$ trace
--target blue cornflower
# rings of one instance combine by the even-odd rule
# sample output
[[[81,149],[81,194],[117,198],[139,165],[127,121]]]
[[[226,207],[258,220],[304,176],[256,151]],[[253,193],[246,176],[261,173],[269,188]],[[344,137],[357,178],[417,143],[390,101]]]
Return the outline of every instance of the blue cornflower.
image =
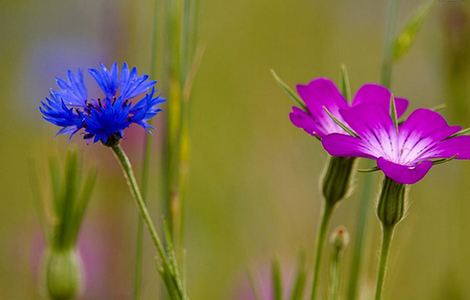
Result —
[[[103,93],[103,97],[89,98],[82,71],[78,70],[75,74],[71,69],[67,73],[67,80],[57,78],[58,90],[50,90],[50,96],[41,102],[40,110],[44,119],[53,124],[62,127],[57,134],[68,134],[72,137],[76,133],[83,129],[83,137],[88,140],[92,138],[94,143],[99,141],[109,146],[118,143],[122,137],[125,129],[134,123],[139,125],[149,132],[153,127],[148,124],[148,120],[162,110],[156,106],[166,101],[157,95],[155,87],[156,81],[150,80],[148,75],[138,75],[135,66],[131,70],[125,62],[119,72],[119,66],[115,62],[109,71],[103,63],[97,68],[89,69],[89,73],[96,82]],[[132,100],[138,97],[142,97],[135,104]]]

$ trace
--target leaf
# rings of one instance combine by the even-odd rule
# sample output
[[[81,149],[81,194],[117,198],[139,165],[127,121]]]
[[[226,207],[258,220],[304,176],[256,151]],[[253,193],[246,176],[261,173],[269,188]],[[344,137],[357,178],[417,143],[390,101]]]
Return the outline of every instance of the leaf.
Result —
[[[62,211],[61,192],[61,184],[59,166],[56,158],[50,158],[49,161],[49,171],[52,188],[53,206],[53,212],[54,218],[58,219],[61,211]]]
[[[42,196],[42,192],[39,183],[38,176],[36,171],[35,164],[34,160],[30,159],[29,166],[30,168],[29,173],[29,177],[31,189],[33,196],[34,207],[37,213],[40,226],[44,237],[47,242],[51,241],[50,240],[50,234],[47,222],[46,212],[44,200]]]
[[[348,73],[347,69],[345,65],[341,65],[341,79],[340,83],[341,89],[343,95],[347,100],[349,102],[351,101],[352,97],[350,82]]]
[[[254,276],[251,271],[248,271],[248,278],[250,286],[254,295],[255,300],[262,300],[262,298],[261,293],[259,289]]]
[[[468,133],[470,133],[470,128],[466,128],[466,129],[461,130],[456,133],[452,135],[445,139],[450,139],[455,137],[464,135]]]
[[[350,135],[354,137],[358,137],[360,136],[356,133],[345,124],[338,119],[324,106],[323,107],[324,110],[332,120],[346,132]]]
[[[86,179],[80,195],[73,210],[72,220],[70,224],[71,229],[70,238],[74,244],[76,243],[83,220],[86,209],[90,200],[91,196],[96,180],[96,170],[92,170],[88,175]]]
[[[293,286],[290,300],[302,300],[303,298],[305,286],[307,275],[305,268],[305,254],[300,252],[299,256],[297,270],[295,280],[293,284]]]
[[[453,160],[458,156],[455,155],[449,158],[439,159],[437,159],[432,161],[432,166],[441,164],[446,163]]]
[[[398,119],[396,107],[395,98],[393,94],[391,94],[390,103],[390,114],[395,128],[398,133],[399,126],[397,125],[399,124]]]
[[[61,211],[59,215],[59,227],[56,237],[56,245],[60,247],[66,247],[71,246],[72,240],[73,240],[71,234],[73,230],[71,225],[74,207],[77,198],[78,186],[78,158],[76,152],[71,151],[67,154],[65,168],[65,180],[63,180],[63,185],[62,189],[63,193],[61,196]]]
[[[442,103],[444,104],[440,104],[430,108],[432,110],[436,112],[439,112],[444,110],[445,108],[446,110],[446,104]]]
[[[402,30],[393,42],[392,45],[392,56],[394,61],[398,61],[405,55],[406,55],[411,48],[415,40],[417,35],[421,28],[426,18],[431,11],[436,1],[434,0],[428,0],[428,2],[419,7],[415,13],[408,21]]]
[[[271,70],[271,72],[274,78],[278,84],[289,97],[292,100],[303,109],[307,112],[307,108],[303,102],[291,88],[276,74],[274,70]]]
[[[274,259],[272,262],[271,277],[272,275],[273,298],[274,296],[273,300],[282,300],[282,278],[280,264],[278,259]]]
[[[377,167],[372,167],[374,168],[362,169],[358,169],[358,172],[364,173],[368,173],[375,172],[381,170]]]

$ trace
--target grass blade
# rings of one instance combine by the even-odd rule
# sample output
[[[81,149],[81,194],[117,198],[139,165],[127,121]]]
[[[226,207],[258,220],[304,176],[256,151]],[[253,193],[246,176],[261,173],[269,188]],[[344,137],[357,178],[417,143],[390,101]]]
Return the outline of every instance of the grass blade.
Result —
[[[343,95],[347,100],[349,103],[352,99],[352,97],[350,81],[347,69],[345,65],[341,65],[341,79],[340,83],[341,89]]]
[[[271,70],[271,72],[274,78],[278,84],[289,97],[292,100],[303,109],[306,110],[307,110],[307,108],[303,102],[291,88],[278,76],[274,70]]]
[[[282,278],[280,263],[278,259],[274,259],[272,262],[271,275],[272,279],[273,297],[274,300],[282,300]]]

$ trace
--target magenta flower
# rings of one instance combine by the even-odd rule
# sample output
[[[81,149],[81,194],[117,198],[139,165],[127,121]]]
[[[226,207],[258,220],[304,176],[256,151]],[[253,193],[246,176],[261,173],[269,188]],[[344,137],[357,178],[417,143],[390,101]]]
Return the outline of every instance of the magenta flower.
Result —
[[[348,109],[340,109],[339,113],[345,122],[358,136],[353,136],[342,133],[334,133],[322,138],[322,142],[325,149],[333,156],[346,157],[362,157],[376,160],[378,168],[382,170],[387,177],[401,184],[412,184],[422,179],[429,171],[437,159],[470,159],[470,136],[460,136],[454,135],[462,129],[458,126],[449,126],[443,117],[437,112],[427,109],[417,109],[401,124],[395,124],[390,113],[390,109],[382,105],[362,104]]]
[[[303,129],[308,133],[321,139],[326,135],[336,133],[346,134],[346,132],[332,120],[325,110],[326,109],[333,114],[334,117],[343,122],[345,121],[339,111],[362,104],[373,104],[381,106],[387,110],[390,106],[391,94],[389,90],[382,86],[375,84],[366,84],[361,87],[353,98],[352,104],[349,104],[345,98],[340,92],[332,80],[325,78],[318,78],[313,80],[308,85],[296,85],[297,91],[305,104],[304,108],[293,107],[289,116],[291,121],[295,126]],[[397,115],[400,117],[406,110],[408,105],[408,100],[401,98],[396,98]]]

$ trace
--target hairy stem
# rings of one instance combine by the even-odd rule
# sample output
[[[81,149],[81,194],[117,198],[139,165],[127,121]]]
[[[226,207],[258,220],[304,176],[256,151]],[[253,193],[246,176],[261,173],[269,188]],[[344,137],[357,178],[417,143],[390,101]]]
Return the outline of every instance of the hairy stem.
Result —
[[[378,272],[377,279],[376,287],[375,300],[381,300],[382,296],[384,283],[387,267],[387,263],[389,254],[390,246],[393,236],[394,226],[382,226],[382,243],[380,253]]]
[[[161,241],[159,237],[149,213],[145,202],[144,201],[136,180],[131,164],[127,156],[120,145],[118,144],[113,146],[112,147],[114,153],[120,164],[129,187],[133,197],[137,205],[140,215],[144,222],[150,234],[153,243],[164,265],[170,265],[168,261]]]

